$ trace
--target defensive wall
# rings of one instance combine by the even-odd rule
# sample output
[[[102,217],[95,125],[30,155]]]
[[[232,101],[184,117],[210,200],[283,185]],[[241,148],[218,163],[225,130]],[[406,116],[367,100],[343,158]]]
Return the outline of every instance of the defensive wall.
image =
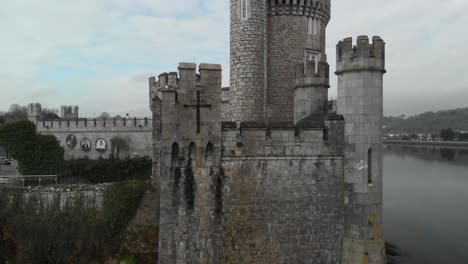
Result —
[[[227,122],[223,123],[222,157],[223,185],[224,186],[222,211],[224,244],[223,263],[303,263],[311,259],[318,263],[339,263],[341,256],[341,234],[343,230],[344,209],[343,196],[343,165],[344,124],[341,116],[330,115],[330,120],[298,124],[288,123],[265,124],[256,122],[243,122],[238,126],[234,123]]]
[[[45,213],[51,210],[63,210],[67,207],[73,207],[78,205],[88,209],[95,209],[99,211],[103,209],[104,195],[105,191],[113,184],[107,183],[109,184],[87,185],[71,185],[49,186],[36,187],[18,188],[12,188],[0,187],[1,191],[12,201],[15,199],[21,199],[14,202],[16,203],[25,206],[27,210],[31,210],[30,213],[34,214],[41,213]]]
[[[324,107],[315,108],[305,107],[306,116],[296,122],[265,122],[259,121],[223,122],[226,89],[221,88],[221,69],[218,65],[202,64],[197,74],[195,64],[181,63],[178,72],[161,74],[153,86],[153,109],[160,117],[158,142],[160,159],[155,159],[154,164],[159,170],[157,182],[161,189],[160,246],[160,263],[276,263],[304,263],[312,258],[319,263],[340,263],[342,247],[341,241],[344,225],[344,121],[342,116],[328,112]]]
[[[122,118],[100,119],[87,119],[82,118],[73,120],[62,120],[44,121],[38,120],[36,124],[37,128],[37,132],[46,135],[54,135],[65,150],[65,159],[90,158],[90,159],[107,158],[113,153],[115,156],[118,151],[120,158],[140,156],[147,156],[151,158],[153,156],[152,143],[152,119],[146,118]],[[119,138],[123,140],[126,146],[119,145],[117,151],[117,146],[112,145],[112,138]],[[89,138],[89,148],[84,148],[82,143]],[[98,140],[103,139],[105,143],[103,147],[98,147]],[[76,139],[72,141],[71,135]]]

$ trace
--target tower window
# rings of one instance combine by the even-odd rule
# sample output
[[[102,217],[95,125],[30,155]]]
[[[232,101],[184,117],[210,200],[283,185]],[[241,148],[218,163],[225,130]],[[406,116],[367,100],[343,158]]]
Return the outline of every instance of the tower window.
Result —
[[[307,69],[307,63],[310,62],[315,62],[315,71],[313,72],[317,73],[318,68],[319,56],[318,52],[311,50],[305,50],[305,59],[304,64],[305,62],[305,66]]]
[[[241,18],[244,19],[248,19],[250,10],[249,11],[249,6],[250,0],[240,0],[241,4]]]
[[[310,17],[308,18],[307,19],[307,33],[314,36],[318,35],[320,26],[320,20]]]
[[[313,35],[318,35],[319,29],[319,21],[318,19],[314,19],[313,22],[314,22],[313,25]]]

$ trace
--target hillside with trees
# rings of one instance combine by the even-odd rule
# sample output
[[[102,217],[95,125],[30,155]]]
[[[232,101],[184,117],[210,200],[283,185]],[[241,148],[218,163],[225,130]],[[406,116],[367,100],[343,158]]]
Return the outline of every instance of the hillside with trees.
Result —
[[[428,112],[417,115],[407,117],[403,115],[398,117],[384,117],[385,133],[414,133],[435,134],[439,134],[442,130],[450,128],[457,131],[468,131],[468,108],[460,108],[458,109],[446,110],[435,112]]]

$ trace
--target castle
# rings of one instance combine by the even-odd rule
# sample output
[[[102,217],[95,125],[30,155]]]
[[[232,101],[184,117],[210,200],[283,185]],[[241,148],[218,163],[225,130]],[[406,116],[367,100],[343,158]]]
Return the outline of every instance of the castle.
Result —
[[[142,157],[146,156],[152,158],[152,118],[144,118],[79,118],[79,106],[61,106],[61,115],[59,120],[41,120],[42,106],[38,103],[30,103],[28,106],[28,119],[36,124],[36,129],[38,133],[46,135],[52,135],[56,137],[59,143],[64,149],[64,158],[68,160],[72,159],[87,158],[91,159],[108,158],[112,155],[120,158],[135,157],[137,156]]]
[[[198,66],[191,63],[179,63],[178,72],[165,73],[149,79],[151,108],[153,113],[153,181],[160,193],[159,244],[159,263],[304,263],[381,264],[386,262],[382,223],[382,160],[383,76],[385,72],[385,44],[381,38],[360,36],[355,43],[348,37],[336,45],[338,86],[338,100],[331,103],[328,98],[329,72],[325,47],[326,28],[330,18],[330,0],[231,0],[231,75],[229,88],[221,88],[221,66],[216,64],[202,64]]]

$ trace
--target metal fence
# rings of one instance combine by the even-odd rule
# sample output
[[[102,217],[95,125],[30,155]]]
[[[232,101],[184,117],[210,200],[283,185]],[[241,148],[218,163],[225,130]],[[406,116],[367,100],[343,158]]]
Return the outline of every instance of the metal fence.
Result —
[[[44,183],[49,184],[51,183],[57,185],[59,180],[59,176],[57,175],[16,175],[12,176],[0,176],[0,185],[16,186],[20,186],[25,187],[27,182],[33,184],[37,184],[37,186],[42,186]]]

